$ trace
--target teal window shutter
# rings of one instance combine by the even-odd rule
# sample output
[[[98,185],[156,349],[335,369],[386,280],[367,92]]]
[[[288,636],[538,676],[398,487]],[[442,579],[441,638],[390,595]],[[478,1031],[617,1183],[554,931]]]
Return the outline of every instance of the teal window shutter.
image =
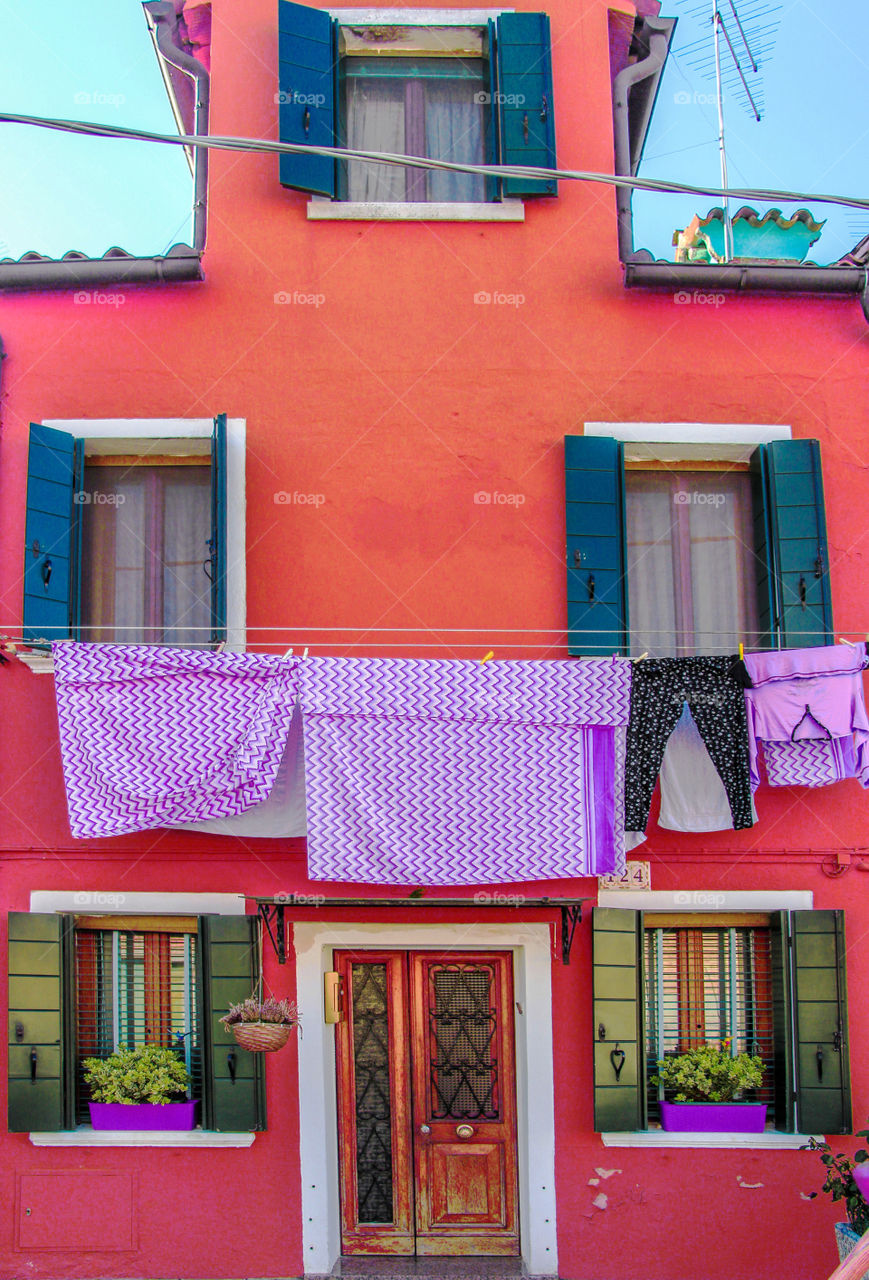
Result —
[[[75,501],[83,472],[83,441],[65,432],[34,423],[30,425],[27,486],[23,615],[23,639],[33,641],[67,638],[73,633],[78,592],[80,522]]]
[[[801,1132],[809,1134],[839,1134],[852,1132],[845,960],[844,912],[832,910],[809,910],[791,912],[793,954],[794,1027],[797,1091],[797,1120]]]
[[[211,589],[211,642],[218,642],[226,639],[227,608],[227,585],[226,581],[227,555],[227,438],[226,415],[222,414],[215,417],[211,443],[211,534],[208,545],[209,550]]]
[[[335,116],[335,23],[327,12],[285,0],[278,0],[279,38],[279,137],[281,142],[335,147],[336,143]],[[336,164],[334,158],[306,153],[292,154],[280,155],[280,182],[285,186],[334,198],[336,190]]]
[[[10,1132],[57,1131],[66,1127],[65,1088],[66,1056],[63,1049],[67,1026],[64,972],[69,972],[67,956],[71,919],[62,915],[10,912],[8,918],[9,1025],[8,1082],[8,1128]]]
[[[497,18],[497,52],[496,103],[501,146],[501,164],[557,168],[553,103],[551,48],[549,17],[544,13],[503,13]],[[556,179],[542,180],[510,178],[503,181],[504,196],[557,195]]]
[[[812,440],[778,440],[759,447],[751,461],[755,499],[755,541],[762,626],[761,645],[785,648],[834,644],[829,578],[829,560],[819,442]],[[762,499],[764,513],[759,512]]]
[[[595,907],[592,914],[594,1085],[594,1128],[596,1132],[631,1131],[646,1128],[645,1073],[645,1046],[641,946],[643,931],[643,914],[630,910]]]
[[[620,442],[608,437],[569,436],[565,438],[568,631],[568,648],[571,655],[601,656],[627,653],[628,611],[625,547],[623,451]]]
[[[239,1047],[220,1019],[232,1004],[241,1002],[256,991],[259,975],[260,940],[258,916],[204,916],[198,921],[201,952],[199,971],[203,978],[204,998],[200,1004],[203,1022],[200,1038],[203,1048],[205,1128],[218,1131],[243,1132],[266,1129],[264,1054],[247,1052]]]

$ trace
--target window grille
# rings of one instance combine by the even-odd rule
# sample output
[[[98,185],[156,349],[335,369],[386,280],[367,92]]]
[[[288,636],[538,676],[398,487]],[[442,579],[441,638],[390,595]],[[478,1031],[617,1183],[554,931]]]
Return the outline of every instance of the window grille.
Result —
[[[764,1082],[754,1097],[760,1102],[774,1103],[774,1059],[772,973],[769,929],[759,927],[726,928],[650,928],[645,930],[645,985],[648,1109],[649,1123],[659,1122],[661,1090],[653,1083],[659,1058],[678,1055],[708,1043],[718,1046],[727,1040],[734,1056],[744,1052],[761,1057],[765,1067]]]
[[[77,929],[75,937],[76,967],[75,1015],[76,1029],[76,1114],[79,1122],[87,1122],[89,1090],[83,1078],[83,1060],[90,1056],[105,1058],[118,1049],[132,1049],[148,1044],[175,1049],[193,1079],[187,1096],[197,1099],[202,1098],[202,1061],[198,1021],[198,981],[195,934]]]

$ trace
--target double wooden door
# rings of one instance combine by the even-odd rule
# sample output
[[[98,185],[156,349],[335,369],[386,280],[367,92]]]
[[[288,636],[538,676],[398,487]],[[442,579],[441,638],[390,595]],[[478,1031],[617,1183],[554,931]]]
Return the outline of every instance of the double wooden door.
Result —
[[[344,1017],[336,1027],[343,1253],[518,1256],[519,1248],[516,1161],[515,1073],[511,955],[505,952],[335,952],[335,965],[342,979]]]

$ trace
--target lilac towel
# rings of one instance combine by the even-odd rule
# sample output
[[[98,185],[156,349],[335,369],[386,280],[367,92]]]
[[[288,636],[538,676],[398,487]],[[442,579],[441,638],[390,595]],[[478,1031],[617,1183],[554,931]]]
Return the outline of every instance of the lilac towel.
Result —
[[[513,662],[316,658],[304,663],[301,676],[305,745],[309,875],[315,879],[402,885],[481,884],[620,873],[624,865],[623,833],[624,741],[629,712],[631,667],[629,661]]]
[[[208,652],[151,646],[122,646],[60,642],[52,645],[62,755],[71,831],[76,838],[103,837],[155,827],[235,815],[264,800],[273,786],[286,741],[297,693],[298,661],[266,656]]]
[[[771,785],[785,785],[784,778],[807,785],[819,785],[824,766],[842,776],[843,769],[852,768],[864,786],[869,786],[869,725],[864,698],[862,671],[869,662],[864,646],[836,645],[747,655],[743,661],[754,686],[745,690],[753,788],[760,784],[757,763],[758,743],[781,744],[773,748],[773,768],[768,774]],[[823,739],[827,742],[849,738],[853,744],[853,765],[845,755],[834,759],[830,752],[800,744]],[[826,765],[820,766],[820,756],[825,755]]]

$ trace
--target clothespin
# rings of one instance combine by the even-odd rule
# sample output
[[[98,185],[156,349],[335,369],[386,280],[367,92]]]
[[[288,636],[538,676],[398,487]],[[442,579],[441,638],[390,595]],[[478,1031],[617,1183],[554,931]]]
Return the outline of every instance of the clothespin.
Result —
[[[635,662],[639,662],[647,658],[648,658],[648,650],[638,657],[634,659]]]
[[[307,647],[304,650],[302,657],[304,661],[308,656],[309,651]]]
[[[283,658],[285,660],[293,656],[293,648],[291,647],[284,653]]]
[[[744,646],[743,642],[740,642],[738,648],[738,655],[740,660],[743,660],[744,656]]]
[[[859,642],[853,642],[849,640],[845,637],[838,637],[838,643],[846,644],[852,647],[859,647]]]
[[[480,661],[481,665],[494,658],[494,651],[489,651]]]
[[[226,647],[226,640],[221,640],[214,651],[216,653],[222,653]]]

